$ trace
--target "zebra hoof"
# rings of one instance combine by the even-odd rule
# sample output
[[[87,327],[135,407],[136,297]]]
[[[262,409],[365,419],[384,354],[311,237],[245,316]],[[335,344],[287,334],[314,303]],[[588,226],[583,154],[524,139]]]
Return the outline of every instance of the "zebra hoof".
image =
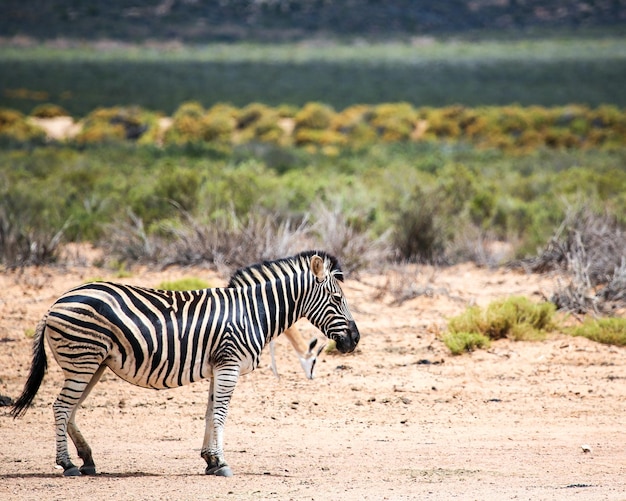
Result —
[[[94,465],[90,465],[90,466],[83,465],[79,470],[82,475],[92,476],[96,475],[96,469]]]
[[[233,473],[231,469],[228,465],[221,465],[223,466],[207,467],[204,474],[209,475],[228,477],[232,477]]]
[[[72,466],[64,470],[63,475],[66,476],[80,476],[81,474],[80,470],[75,466]]]

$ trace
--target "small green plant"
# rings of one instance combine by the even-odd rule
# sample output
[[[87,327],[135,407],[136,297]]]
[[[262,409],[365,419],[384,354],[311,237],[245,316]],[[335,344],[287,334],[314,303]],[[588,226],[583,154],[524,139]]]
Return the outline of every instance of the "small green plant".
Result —
[[[489,338],[481,333],[473,332],[450,332],[445,334],[442,339],[444,343],[450,350],[453,355],[459,355],[465,352],[470,352],[476,349],[488,349],[491,343]]]
[[[329,339],[324,349],[324,353],[329,354],[336,354],[337,352],[336,346],[336,342],[333,340]]]
[[[448,323],[448,333],[444,338],[444,342],[451,350],[455,354],[472,349],[484,347],[484,342],[478,338],[474,339],[471,335],[484,337],[488,340],[507,338],[518,341],[523,340],[529,341],[544,339],[546,332],[555,328],[554,318],[555,306],[550,302],[534,303],[524,297],[514,296],[503,300],[493,302],[484,309],[477,306],[470,307],[463,313],[450,319]],[[483,345],[470,343],[479,343],[479,339]]]
[[[567,332],[573,336],[581,336],[600,343],[619,346],[626,346],[626,318],[603,318],[595,319],[587,318],[583,324],[567,329]]]
[[[107,281],[101,277],[91,277],[84,281],[85,284],[91,283],[104,282]]]
[[[191,290],[196,290],[209,288],[211,286],[206,281],[193,277],[189,277],[173,281],[166,281],[159,284],[157,288],[164,290],[182,291]]]
[[[115,273],[115,277],[119,279],[127,278],[133,275],[127,268],[127,264],[125,261],[117,259],[111,259],[107,264],[108,268],[109,268]]]

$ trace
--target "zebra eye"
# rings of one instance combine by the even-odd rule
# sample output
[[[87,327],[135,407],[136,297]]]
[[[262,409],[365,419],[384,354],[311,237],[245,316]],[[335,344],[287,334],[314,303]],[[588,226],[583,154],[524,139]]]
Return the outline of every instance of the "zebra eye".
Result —
[[[337,302],[341,302],[343,297],[342,294],[338,293],[332,293],[332,295],[331,296],[333,300]]]

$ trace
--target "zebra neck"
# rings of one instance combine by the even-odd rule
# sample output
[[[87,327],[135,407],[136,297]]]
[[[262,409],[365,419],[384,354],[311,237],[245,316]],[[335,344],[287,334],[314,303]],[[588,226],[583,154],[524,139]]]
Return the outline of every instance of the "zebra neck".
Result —
[[[306,301],[308,285],[301,275],[294,275],[291,279],[268,282],[256,289],[256,298],[258,318],[258,325],[263,332],[266,343],[274,339],[297,321],[305,315],[303,313]]]

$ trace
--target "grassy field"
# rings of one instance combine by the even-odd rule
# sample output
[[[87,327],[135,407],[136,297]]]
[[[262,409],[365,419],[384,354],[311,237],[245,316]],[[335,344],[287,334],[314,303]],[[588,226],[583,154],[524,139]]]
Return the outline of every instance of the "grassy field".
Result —
[[[0,106],[28,112],[43,101],[60,104],[75,116],[82,116],[100,106],[127,105],[133,104],[170,114],[184,101],[197,100],[207,107],[221,101],[240,106],[257,101],[271,105],[290,104],[300,106],[307,102],[322,101],[340,110],[353,104],[407,101],[416,106],[533,104],[551,106],[578,103],[596,106],[603,104],[626,105],[626,38],[613,37],[598,39],[561,39],[514,41],[438,41],[428,38],[408,43],[348,44],[303,43],[278,45],[244,44],[215,44],[192,47],[167,46],[89,45],[60,48],[48,45],[28,48],[0,47]]]
[[[127,225],[129,213],[142,220],[142,232],[159,236],[169,227],[179,227],[186,219],[181,210],[202,225],[223,221],[231,214],[245,224],[264,214],[276,222],[318,221],[318,231],[329,224],[319,221],[322,206],[337,212],[346,225],[374,239],[392,230],[394,248],[408,258],[463,260],[470,257],[467,250],[482,238],[510,241],[519,256],[534,253],[545,244],[571,208],[584,206],[614,214],[623,225],[626,182],[623,148],[613,151],[538,151],[520,156],[494,150],[480,151],[463,145],[435,144],[376,145],[359,151],[346,151],[332,157],[296,149],[238,147],[226,154],[209,146],[171,147],[163,149],[148,146],[122,145],[78,149],[62,146],[0,152],[0,215],[6,226],[5,245],[52,240],[60,230],[68,240],[113,240]]]

